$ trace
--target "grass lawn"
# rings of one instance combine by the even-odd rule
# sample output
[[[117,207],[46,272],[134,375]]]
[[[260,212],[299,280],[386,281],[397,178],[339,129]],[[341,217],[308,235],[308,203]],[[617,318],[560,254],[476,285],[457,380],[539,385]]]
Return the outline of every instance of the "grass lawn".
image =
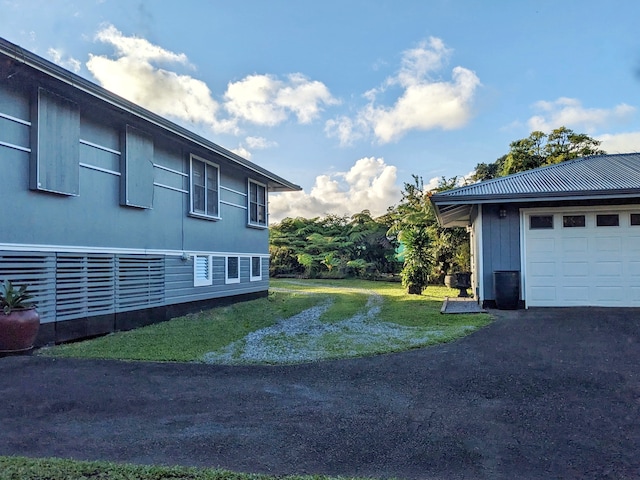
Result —
[[[107,480],[277,480],[339,480],[347,480],[347,477],[330,477],[317,475],[309,476],[276,476],[238,473],[217,469],[203,469],[184,467],[169,467],[120,464],[108,462],[85,462],[62,459],[33,459],[22,457],[6,457],[0,456],[0,480],[73,480],[84,479]]]
[[[269,297],[214,309],[126,332],[120,332],[90,340],[40,349],[37,354],[49,356],[155,361],[200,362],[234,364],[283,364],[363,356],[401,351],[454,340],[488,324],[491,318],[486,314],[442,315],[440,310],[444,296],[455,296],[458,291],[430,285],[422,295],[408,295],[400,284],[357,280],[303,280],[273,279]]]

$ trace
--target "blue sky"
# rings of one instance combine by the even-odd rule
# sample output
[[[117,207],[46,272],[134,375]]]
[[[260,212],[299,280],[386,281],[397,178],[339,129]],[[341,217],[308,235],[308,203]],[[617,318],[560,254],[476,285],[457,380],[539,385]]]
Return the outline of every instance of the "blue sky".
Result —
[[[440,177],[467,176],[479,162],[491,162],[508,151],[509,143],[539,129],[546,132],[563,125],[601,140],[608,153],[640,151],[640,38],[637,21],[640,17],[640,3],[635,1],[545,0],[532,1],[412,0],[268,0],[182,0],[177,2],[117,0],[0,0],[0,36],[83,76],[198,133],[303,187],[303,192],[270,196],[271,221],[296,215],[351,214],[368,208],[376,216],[399,201],[403,184],[419,174],[427,184]]]

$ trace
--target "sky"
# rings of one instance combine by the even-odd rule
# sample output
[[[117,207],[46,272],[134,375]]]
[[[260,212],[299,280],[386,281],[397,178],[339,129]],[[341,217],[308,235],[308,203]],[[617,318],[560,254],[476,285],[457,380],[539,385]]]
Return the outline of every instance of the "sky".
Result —
[[[479,162],[490,163],[508,152],[510,142],[562,126],[598,139],[606,153],[640,152],[640,3],[635,0],[315,0],[147,0],[0,0],[0,36],[191,130],[302,187],[303,191],[270,195],[270,222],[296,216],[351,215],[368,209],[376,217],[400,201],[404,183],[419,175],[428,187],[436,186],[438,179],[468,176]]]

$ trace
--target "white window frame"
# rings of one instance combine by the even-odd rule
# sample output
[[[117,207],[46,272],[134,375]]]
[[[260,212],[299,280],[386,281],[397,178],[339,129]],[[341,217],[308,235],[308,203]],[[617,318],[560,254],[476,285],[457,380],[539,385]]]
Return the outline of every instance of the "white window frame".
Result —
[[[225,257],[225,283],[228,284],[240,283],[240,257],[231,255]],[[229,273],[229,260],[233,258],[237,259],[237,277],[230,277]]]
[[[250,257],[250,281],[258,281],[262,280],[262,269],[263,265],[262,264],[263,258],[260,256],[254,256]],[[259,263],[258,271],[256,276],[253,266],[254,268],[254,259],[258,259]]]
[[[217,220],[221,219],[220,212],[220,166],[194,154],[190,154],[190,173],[189,177],[190,187],[190,216],[211,220]],[[204,163],[205,169],[204,202],[204,211],[196,211],[194,208],[194,162]],[[216,172],[217,190],[216,189],[217,197],[216,202],[217,214],[210,214],[207,210],[208,201],[207,197],[209,190],[207,187],[206,182],[207,177],[206,172],[206,168],[215,168]]]
[[[247,221],[249,226],[259,228],[267,228],[268,224],[268,189],[266,184],[250,179],[248,179],[247,204]],[[264,189],[264,204],[261,204],[258,199],[254,203],[251,198],[251,189],[252,185],[256,185],[258,194],[260,186]],[[259,208],[264,206],[264,219],[262,223],[257,219],[252,221],[252,205],[256,204],[256,216],[258,216]]]
[[[194,286],[208,286],[212,285],[213,281],[213,274],[212,255],[193,255],[193,268]],[[207,262],[206,263],[206,275],[204,276],[200,275],[199,266],[199,262],[203,261]]]

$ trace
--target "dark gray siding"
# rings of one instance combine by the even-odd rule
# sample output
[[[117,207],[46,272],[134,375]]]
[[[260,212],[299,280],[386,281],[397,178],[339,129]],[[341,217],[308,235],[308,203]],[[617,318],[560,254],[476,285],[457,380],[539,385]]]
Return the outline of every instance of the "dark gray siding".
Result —
[[[483,249],[482,253],[483,267],[483,300],[495,300],[493,289],[493,271],[513,270],[519,271],[521,266],[520,249],[520,221],[519,210],[517,206],[509,205],[504,206],[508,215],[504,218],[499,218],[499,210],[502,206],[495,204],[482,205],[482,223]]]

